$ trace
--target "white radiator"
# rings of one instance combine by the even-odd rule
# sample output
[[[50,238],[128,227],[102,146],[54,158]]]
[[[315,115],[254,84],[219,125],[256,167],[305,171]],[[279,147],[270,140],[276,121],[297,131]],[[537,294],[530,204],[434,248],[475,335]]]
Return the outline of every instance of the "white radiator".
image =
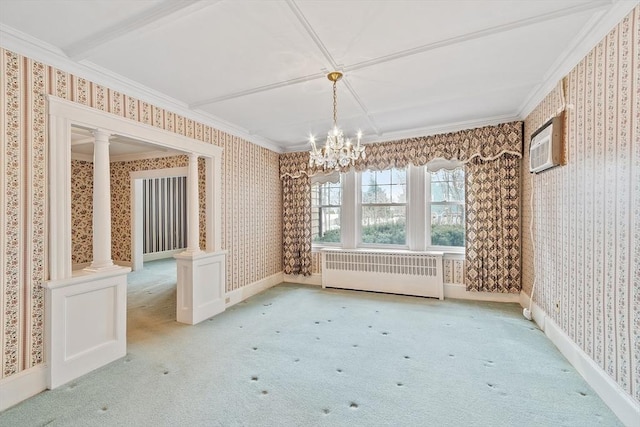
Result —
[[[439,298],[443,300],[443,281],[442,252],[427,252],[368,250],[322,249],[322,287],[350,289]]]

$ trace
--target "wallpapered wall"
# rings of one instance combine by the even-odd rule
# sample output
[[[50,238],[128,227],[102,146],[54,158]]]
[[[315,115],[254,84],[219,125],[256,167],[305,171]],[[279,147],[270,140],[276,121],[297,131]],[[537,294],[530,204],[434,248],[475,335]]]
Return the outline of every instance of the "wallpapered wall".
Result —
[[[0,235],[1,261],[0,265],[1,289],[0,337],[2,350],[0,377],[5,378],[43,362],[44,294],[41,284],[47,279],[46,262],[46,206],[47,201],[46,174],[47,126],[46,93],[219,146],[223,148],[222,245],[227,251],[227,290],[233,290],[282,271],[281,203],[278,154],[231,135],[49,66],[0,48],[0,134],[4,140],[0,147],[0,221],[3,231]]]
[[[131,183],[130,172],[183,167],[188,167],[188,157],[184,155],[131,161],[110,162],[111,184],[112,236],[112,259],[116,262],[131,262]],[[71,182],[72,204],[72,260],[73,264],[88,263],[92,262],[92,198],[93,166],[91,162],[72,160],[72,177]],[[200,248],[206,247],[205,170],[205,160],[200,158],[199,162],[200,228]]]
[[[87,161],[71,160],[71,204],[72,264],[81,264],[92,262],[93,240],[92,224],[93,212],[93,163]]]
[[[640,65],[640,6],[635,9],[564,78],[567,108],[565,118],[565,143],[567,164],[534,176],[527,173],[523,175],[523,288],[530,296],[535,272],[536,284],[534,300],[584,351],[636,400],[640,402],[640,231]],[[562,83],[527,117],[525,124],[526,149],[530,143],[530,135],[562,106]],[[536,263],[534,267],[529,224],[533,217],[535,224]],[[534,208],[529,208],[533,183],[534,187]],[[529,162],[527,149],[524,164]]]

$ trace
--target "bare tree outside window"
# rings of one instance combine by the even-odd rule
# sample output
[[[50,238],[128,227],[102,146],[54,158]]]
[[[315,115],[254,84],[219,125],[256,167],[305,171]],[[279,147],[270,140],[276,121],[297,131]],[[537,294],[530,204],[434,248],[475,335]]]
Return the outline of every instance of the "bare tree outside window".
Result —
[[[402,245],[406,244],[406,170],[394,169],[380,171],[363,171],[361,181],[362,212],[361,223],[361,243],[378,244],[391,244]]]
[[[312,206],[311,210],[312,226],[312,241],[316,243],[340,243],[341,239],[341,216],[342,194],[341,181],[336,182],[319,183],[313,184],[311,190]]]
[[[442,169],[436,172],[429,173],[431,190],[430,210],[431,214],[431,246],[446,246],[463,247],[465,243],[465,219],[464,215],[465,207],[465,185],[464,172],[462,168],[451,170]]]

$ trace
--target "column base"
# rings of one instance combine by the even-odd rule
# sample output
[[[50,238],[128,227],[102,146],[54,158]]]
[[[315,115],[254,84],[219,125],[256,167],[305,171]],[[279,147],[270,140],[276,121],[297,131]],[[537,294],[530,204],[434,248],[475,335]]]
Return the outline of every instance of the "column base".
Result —
[[[178,322],[193,325],[225,311],[225,281],[226,277],[225,266],[226,251],[212,252],[201,251],[196,253],[187,251],[175,256],[177,263],[177,302],[176,317]]]
[[[189,257],[200,254],[205,253],[200,248],[194,249],[186,248],[183,252],[179,253],[178,256],[185,257]]]
[[[122,268],[112,262],[110,264],[104,263],[96,265],[93,264],[89,266],[84,268],[83,270],[89,272],[106,272]]]

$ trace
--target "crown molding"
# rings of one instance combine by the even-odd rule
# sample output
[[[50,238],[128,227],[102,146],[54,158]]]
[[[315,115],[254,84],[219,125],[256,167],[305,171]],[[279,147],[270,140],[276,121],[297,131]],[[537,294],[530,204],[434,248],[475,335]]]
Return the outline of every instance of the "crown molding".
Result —
[[[63,50],[6,25],[0,23],[0,47],[10,50],[19,54],[35,60],[128,95],[209,126],[244,139],[252,143],[278,153],[283,152],[283,148],[279,145],[268,139],[255,135],[243,128],[234,125],[219,118],[203,112],[190,109],[188,105],[151,88],[146,87],[88,61],[75,62],[67,57]]]
[[[640,1],[612,0],[612,7],[591,18],[555,62],[551,65],[540,84],[535,87],[520,107],[518,114],[519,120],[524,120],[544,99],[569,72],[578,65],[595,46],[618,24],[623,20]]]
[[[407,130],[386,132],[374,137],[370,138],[364,134],[362,143],[365,145],[376,143],[396,141],[403,139],[425,137],[489,126],[521,120],[518,115],[512,114],[491,116],[483,118],[457,122],[450,123],[443,125],[415,128]],[[309,142],[301,142],[294,145],[287,146],[284,152],[290,152],[307,151],[310,149]]]

